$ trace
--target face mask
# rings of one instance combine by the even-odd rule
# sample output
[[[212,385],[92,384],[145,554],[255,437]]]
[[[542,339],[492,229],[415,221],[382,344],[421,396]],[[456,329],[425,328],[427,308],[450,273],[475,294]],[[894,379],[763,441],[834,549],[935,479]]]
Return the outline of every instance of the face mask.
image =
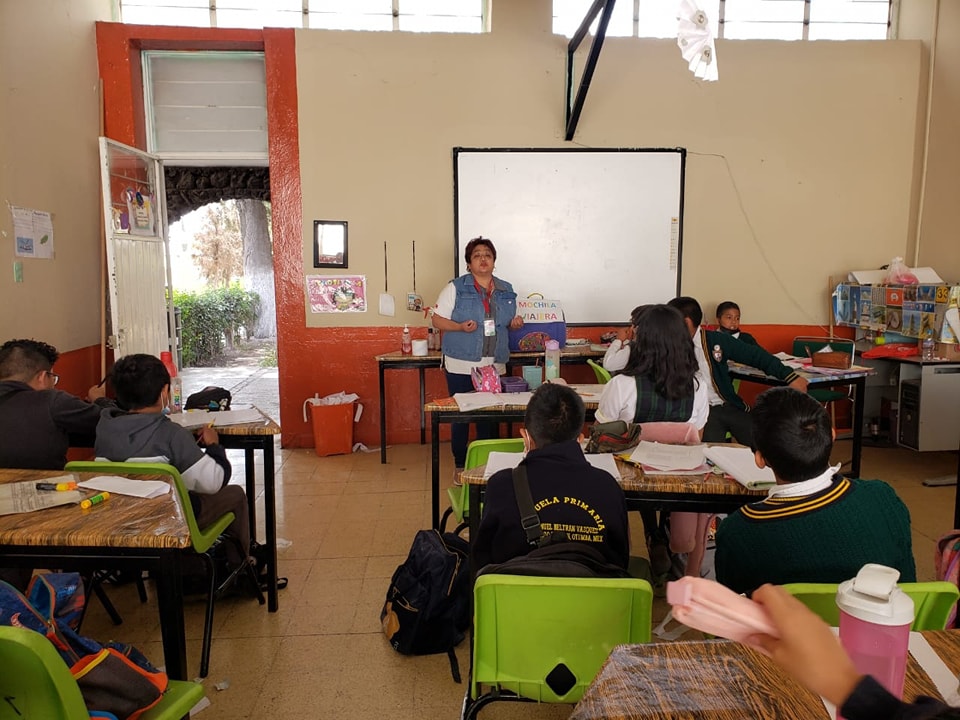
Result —
[[[171,410],[168,406],[164,406],[161,411],[161,415],[167,416],[171,414]]]
[[[718,326],[718,330],[722,332],[727,334],[731,334],[731,335],[739,332],[739,329],[735,330],[730,329],[722,326]]]

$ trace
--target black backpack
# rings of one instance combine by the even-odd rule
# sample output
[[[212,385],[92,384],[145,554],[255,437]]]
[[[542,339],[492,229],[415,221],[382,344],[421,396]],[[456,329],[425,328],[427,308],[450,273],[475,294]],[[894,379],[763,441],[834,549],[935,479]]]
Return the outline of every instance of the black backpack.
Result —
[[[208,386],[199,391],[192,394],[188,397],[184,406],[184,410],[192,410],[196,409],[201,410],[224,411],[229,410],[232,397],[230,391],[221,387],[213,386]]]
[[[394,649],[403,654],[417,655],[447,653],[450,661],[453,679],[459,683],[461,679],[454,647],[462,641],[470,622],[468,543],[453,532],[441,534],[435,530],[422,530],[417,532],[406,561],[397,568],[393,575],[380,616],[384,633]]]

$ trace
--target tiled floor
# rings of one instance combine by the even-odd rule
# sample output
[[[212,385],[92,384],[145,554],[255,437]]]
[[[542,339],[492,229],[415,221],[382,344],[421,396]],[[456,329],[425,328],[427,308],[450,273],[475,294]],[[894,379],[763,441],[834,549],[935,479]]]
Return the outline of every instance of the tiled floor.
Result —
[[[379,464],[379,453],[317,458],[311,449],[278,451],[278,533],[286,541],[279,553],[281,574],[289,578],[289,587],[280,594],[280,611],[272,615],[250,598],[229,598],[217,603],[210,675],[204,683],[211,706],[199,713],[204,720],[242,720],[248,718],[457,718],[465,686],[452,682],[446,656],[403,657],[392,650],[379,630],[379,613],[391,574],[404,558],[416,530],[429,525],[429,446],[406,445],[389,448],[389,464]],[[933,541],[952,525],[955,487],[922,487],[921,479],[956,473],[956,453],[915,453],[907,450],[870,448],[864,450],[863,477],[879,477],[891,483],[911,509],[914,549],[920,580],[933,579]],[[94,599],[83,632],[101,640],[114,639],[135,643],[153,660],[162,661],[155,601],[140,606],[133,586],[107,588],[126,621],[114,628]],[[560,718],[568,716],[569,706],[540,707],[499,703],[484,709],[482,716],[493,719],[511,717]],[[188,660],[193,673],[199,666],[203,598],[187,599]],[[465,642],[457,650],[465,677],[469,662]],[[848,444],[839,442],[836,457],[850,456]],[[237,471],[242,465],[242,453],[230,451]],[[654,608],[655,624],[666,610],[660,602]],[[450,477],[446,447],[442,478]],[[644,547],[634,525],[634,548]]]

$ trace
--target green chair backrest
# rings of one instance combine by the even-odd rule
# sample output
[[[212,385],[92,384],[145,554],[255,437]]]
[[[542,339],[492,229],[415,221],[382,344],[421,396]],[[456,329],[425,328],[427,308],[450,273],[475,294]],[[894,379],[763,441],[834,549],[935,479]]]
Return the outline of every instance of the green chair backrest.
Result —
[[[4,699],[0,704],[0,720],[89,720],[90,716],[78,686],[67,666],[47,638],[34,631],[18,627],[0,626],[0,695]],[[170,681],[168,689],[159,703],[140,716],[140,720],[175,720],[186,716],[190,710],[204,695],[203,686],[192,682]]]
[[[852,363],[855,353],[855,345],[853,340],[840,338],[833,338],[800,336],[793,339],[792,354],[797,357],[808,357],[828,345],[834,350],[850,354]]]
[[[601,365],[591,359],[587,359],[587,364],[593,368],[598,384],[605,384],[609,382],[611,378],[611,373]]]
[[[600,669],[613,647],[618,644],[650,642],[651,635],[651,611],[653,592],[647,580],[633,579],[533,577],[489,574],[479,576],[474,587],[474,638],[471,697],[477,699],[479,685],[495,686],[539,702],[575,703],[579,700]],[[559,665],[564,665],[573,676],[563,680],[565,673]]]
[[[945,629],[950,612],[960,595],[960,589],[952,583],[941,581],[929,582],[902,583],[898,585],[915,603],[915,619],[911,629],[915,631]],[[782,586],[831,626],[839,626],[839,609],[836,603],[837,584],[827,583],[793,583]]]
[[[65,470],[73,472],[85,472],[120,475],[165,475],[170,477],[179,499],[181,508],[190,532],[193,549],[198,553],[206,552],[235,518],[234,513],[228,512],[205,529],[199,528],[194,514],[188,491],[178,470],[170,464],[160,463],[116,462],[94,461],[72,461],[65,466]]]
[[[480,466],[486,464],[489,454],[494,451],[501,452],[523,452],[524,448],[524,442],[522,438],[509,438],[502,439],[475,440],[469,444],[467,451],[464,468],[468,469]]]

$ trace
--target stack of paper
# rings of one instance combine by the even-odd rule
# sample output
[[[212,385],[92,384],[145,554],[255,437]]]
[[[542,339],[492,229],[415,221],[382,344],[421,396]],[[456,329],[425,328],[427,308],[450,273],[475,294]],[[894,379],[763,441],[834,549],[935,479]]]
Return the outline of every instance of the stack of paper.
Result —
[[[706,448],[705,455],[708,460],[746,487],[750,489],[758,489],[775,486],[776,479],[770,467],[761,469],[756,466],[754,454],[749,448],[724,445],[715,445]]]
[[[681,474],[677,471],[683,471],[699,473],[709,471],[702,469],[704,465],[704,445],[674,445],[641,441],[630,456],[630,462],[643,466],[646,472],[648,467],[651,471],[658,471],[669,474]]]
[[[508,469],[513,469],[525,458],[526,454],[518,452],[505,452],[493,451],[488,456],[483,478],[488,479],[498,471]],[[602,454],[588,454],[584,456],[592,466],[607,472],[619,482],[621,477],[613,454],[608,453]]]
[[[170,486],[167,482],[159,480],[141,480],[115,476],[100,476],[80,482],[79,487],[100,491],[107,491],[113,494],[117,494],[143,498],[152,498],[162,496],[170,491]]]

